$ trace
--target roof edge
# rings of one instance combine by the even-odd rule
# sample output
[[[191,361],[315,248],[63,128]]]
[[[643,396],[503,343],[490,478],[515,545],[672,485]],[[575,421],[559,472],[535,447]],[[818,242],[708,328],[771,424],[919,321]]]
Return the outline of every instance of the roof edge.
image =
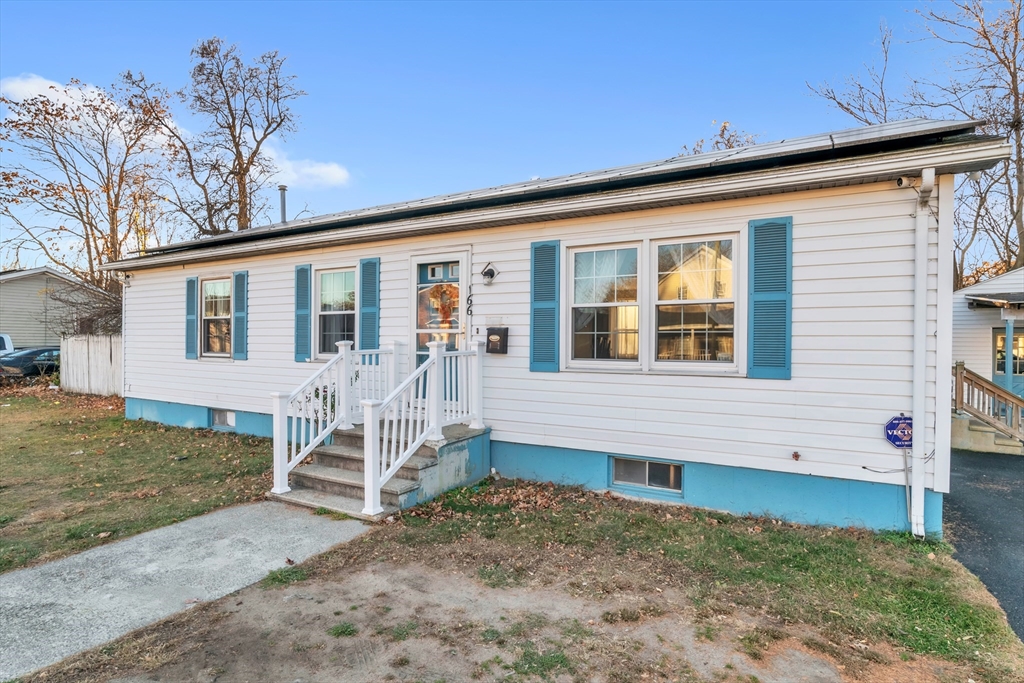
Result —
[[[1000,137],[997,141],[972,139],[955,145],[921,148],[911,155],[903,151],[845,160],[824,162],[721,176],[713,179],[698,179],[654,186],[504,207],[388,221],[384,223],[316,230],[312,233],[290,234],[276,233],[258,242],[213,245],[208,244],[185,251],[167,252],[106,264],[103,269],[129,271],[199,262],[208,262],[261,254],[299,251],[315,246],[322,247],[393,240],[408,237],[624,212],[803,190],[886,181],[933,166],[942,174],[957,173],[991,166],[1009,154],[1009,146]]]

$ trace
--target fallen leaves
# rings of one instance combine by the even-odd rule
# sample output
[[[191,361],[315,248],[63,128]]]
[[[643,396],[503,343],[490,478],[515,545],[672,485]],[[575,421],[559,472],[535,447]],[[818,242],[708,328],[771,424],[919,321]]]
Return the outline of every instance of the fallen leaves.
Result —
[[[403,513],[408,515],[440,521],[455,518],[473,517],[474,510],[503,508],[515,515],[543,510],[558,512],[568,503],[583,502],[596,495],[573,488],[558,487],[550,483],[514,482],[502,480],[489,486],[484,486],[467,489],[457,497],[443,497]],[[519,520],[513,522],[518,525]]]

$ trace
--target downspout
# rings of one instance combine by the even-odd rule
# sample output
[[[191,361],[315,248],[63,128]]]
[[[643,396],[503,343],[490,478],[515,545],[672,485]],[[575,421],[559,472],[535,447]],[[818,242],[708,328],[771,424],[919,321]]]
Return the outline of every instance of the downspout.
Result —
[[[927,352],[928,253],[928,244],[930,213],[929,204],[935,183],[935,168],[922,169],[915,219],[914,315],[913,332],[912,412],[914,423],[912,446],[911,495],[911,531],[915,537],[925,537],[925,460]]]

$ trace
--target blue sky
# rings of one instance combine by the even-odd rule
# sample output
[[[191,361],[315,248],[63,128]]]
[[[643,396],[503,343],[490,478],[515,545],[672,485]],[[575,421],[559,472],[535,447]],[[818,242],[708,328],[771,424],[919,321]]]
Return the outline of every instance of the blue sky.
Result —
[[[278,49],[308,95],[296,104],[302,128],[278,146],[292,173],[289,209],[307,205],[316,214],[673,156],[686,144],[712,133],[711,121],[726,119],[766,141],[850,127],[851,119],[809,94],[805,82],[838,81],[878,57],[878,22],[885,19],[900,40],[914,37],[916,3],[888,2],[559,3],[99,2],[28,2],[0,1],[0,77],[7,86],[30,73],[60,83],[72,78],[99,85],[109,84],[128,68],[176,88],[186,84],[190,49],[199,39],[215,35],[237,44],[247,57]],[[894,46],[894,74],[935,62],[930,46],[908,41]],[[333,171],[318,180],[317,169]]]

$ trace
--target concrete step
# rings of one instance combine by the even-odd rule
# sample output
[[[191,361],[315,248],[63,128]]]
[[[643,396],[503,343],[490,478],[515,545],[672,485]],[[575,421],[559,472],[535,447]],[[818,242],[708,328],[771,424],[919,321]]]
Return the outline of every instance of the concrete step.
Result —
[[[355,499],[306,488],[293,488],[290,492],[283,494],[268,493],[267,498],[313,509],[323,508],[332,512],[342,513],[353,518],[369,521],[377,521],[397,512],[398,507],[390,505],[382,505],[384,511],[378,515],[372,516],[362,514],[363,504],[362,499]]]
[[[335,430],[333,433],[333,444],[340,446],[349,446],[354,448],[358,448],[361,452],[364,447],[364,432],[363,425],[359,424],[350,430]],[[437,457],[437,448],[427,443],[425,443],[416,450],[415,455],[426,457]],[[403,444],[408,443],[408,440],[404,440]]]
[[[334,445],[319,447],[313,451],[314,464],[359,472],[363,472],[365,460],[362,444],[356,446],[335,443]],[[399,478],[411,480],[419,480],[423,470],[437,465],[438,459],[436,455],[431,456],[413,455],[399,470],[395,476]]]
[[[972,431],[988,433],[992,433],[994,434],[998,433],[996,429],[985,423],[981,422],[977,420],[971,419],[968,428]]]
[[[1013,455],[1024,455],[1024,444],[1020,441],[1004,434],[992,427],[974,418],[953,414],[952,418],[951,447],[967,451]]]
[[[985,434],[991,434],[993,442],[996,446],[1014,448],[1019,448],[1023,445],[1021,441],[1013,437],[1008,436],[991,426],[977,420],[971,419],[968,429],[973,432]]]
[[[364,477],[362,472],[315,464],[298,466],[291,474],[290,486],[306,488],[358,500],[361,505],[364,497]],[[392,478],[381,487],[381,503],[398,507],[402,495],[419,488],[419,482],[407,479]]]

